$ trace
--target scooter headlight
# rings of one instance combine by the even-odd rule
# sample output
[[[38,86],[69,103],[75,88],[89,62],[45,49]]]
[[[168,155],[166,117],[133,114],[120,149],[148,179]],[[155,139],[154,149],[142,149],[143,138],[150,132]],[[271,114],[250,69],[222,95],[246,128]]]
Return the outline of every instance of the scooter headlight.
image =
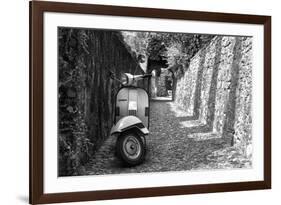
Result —
[[[126,74],[122,74],[121,77],[121,82],[123,85],[127,85],[129,80],[127,75]]]
[[[124,73],[123,75],[122,73],[121,79],[121,83],[124,85],[129,86],[134,84],[135,80],[134,81],[134,76],[129,73]]]

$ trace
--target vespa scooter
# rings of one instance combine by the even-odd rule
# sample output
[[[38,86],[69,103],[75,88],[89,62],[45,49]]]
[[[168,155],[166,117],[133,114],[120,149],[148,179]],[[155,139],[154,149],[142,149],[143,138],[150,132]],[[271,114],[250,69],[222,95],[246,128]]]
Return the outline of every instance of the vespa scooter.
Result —
[[[122,86],[119,90],[116,96],[115,111],[115,117],[114,124],[111,130],[111,135],[117,136],[116,147],[116,152],[118,157],[123,161],[125,165],[130,166],[134,166],[139,164],[143,162],[145,158],[146,150],[146,137],[149,133],[149,98],[148,94],[146,90],[137,86],[137,81],[150,77],[151,75],[147,74],[141,75],[134,75],[126,73],[122,76],[121,81]]]

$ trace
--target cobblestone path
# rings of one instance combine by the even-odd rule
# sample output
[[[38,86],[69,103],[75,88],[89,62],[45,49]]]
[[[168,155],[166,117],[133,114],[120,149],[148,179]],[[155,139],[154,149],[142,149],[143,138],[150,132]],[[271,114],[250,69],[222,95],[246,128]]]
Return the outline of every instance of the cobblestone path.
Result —
[[[113,137],[109,137],[97,152],[93,158],[85,167],[85,175],[109,174],[126,173],[152,172],[175,171],[179,171],[197,169],[237,168],[244,167],[251,167],[251,162],[245,158],[243,156],[235,147],[230,147],[219,136],[211,137],[212,133],[203,135],[203,137],[198,138],[190,137],[190,129],[182,126],[182,121],[187,120],[182,117],[178,117],[177,113],[173,112],[173,102],[167,102],[155,101],[150,103],[150,133],[147,138],[147,149],[145,162],[140,165],[130,168],[123,167],[121,162],[115,155],[115,147],[116,139]]]

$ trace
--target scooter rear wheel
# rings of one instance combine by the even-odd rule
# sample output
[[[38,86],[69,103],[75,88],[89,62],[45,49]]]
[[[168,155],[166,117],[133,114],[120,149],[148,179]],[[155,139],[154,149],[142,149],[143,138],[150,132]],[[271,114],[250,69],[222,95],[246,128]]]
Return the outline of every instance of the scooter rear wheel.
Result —
[[[118,156],[123,162],[126,166],[134,166],[139,164],[143,162],[145,157],[145,147],[143,141],[140,136],[132,131],[123,133],[118,137],[116,147]]]

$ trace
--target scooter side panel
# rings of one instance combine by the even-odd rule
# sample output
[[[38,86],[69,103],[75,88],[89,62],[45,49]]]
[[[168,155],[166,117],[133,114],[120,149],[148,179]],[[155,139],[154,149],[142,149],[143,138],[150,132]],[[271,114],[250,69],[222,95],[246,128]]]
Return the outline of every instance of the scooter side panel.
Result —
[[[127,88],[124,88],[120,89],[120,90],[117,95],[116,102],[116,107],[118,107],[119,111],[119,115],[116,115],[116,122],[117,122],[122,118],[126,116],[128,116],[128,110],[129,94],[129,89]]]
[[[120,89],[117,95],[116,102],[116,109],[118,109],[118,113],[115,119],[117,120],[114,122],[118,122],[121,119],[126,116],[136,116],[141,120],[145,127],[148,127],[149,123],[149,114],[147,113],[149,110],[149,98],[147,92],[144,90],[139,88],[129,87],[125,87],[121,89]]]
[[[145,126],[146,127],[148,127],[148,114],[146,117],[145,113],[145,109],[149,107],[149,102],[147,93],[142,89],[138,89],[138,108],[137,108],[138,110],[137,115],[141,120]]]

